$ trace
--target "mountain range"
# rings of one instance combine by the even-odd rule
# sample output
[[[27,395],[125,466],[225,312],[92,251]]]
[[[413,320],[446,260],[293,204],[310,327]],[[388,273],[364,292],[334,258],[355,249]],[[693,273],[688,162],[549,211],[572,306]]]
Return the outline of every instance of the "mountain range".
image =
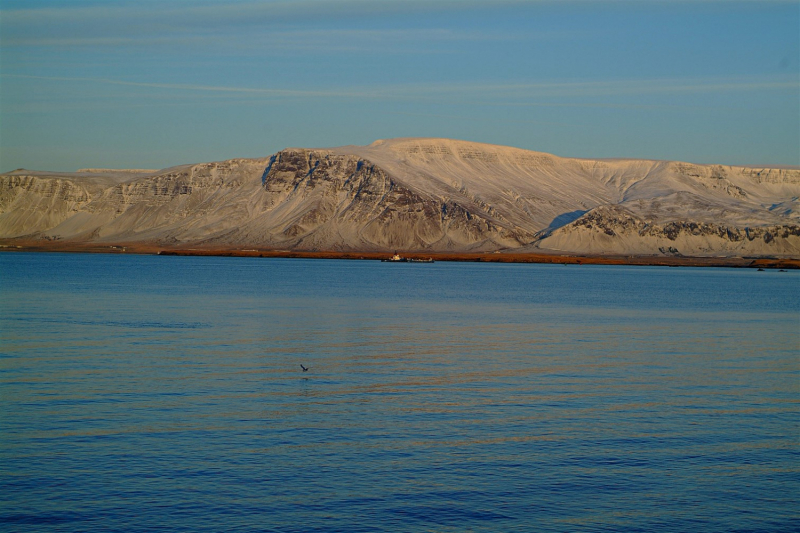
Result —
[[[407,138],[376,141],[369,145],[320,149],[288,148],[269,157],[184,165],[158,170],[85,169],[72,173],[17,170],[0,175],[0,238],[109,243],[148,243],[165,247],[241,247],[285,250],[477,252],[490,251],[599,255],[740,256],[800,257],[800,168],[702,165],[670,161],[565,158],[516,148],[445,139]]]

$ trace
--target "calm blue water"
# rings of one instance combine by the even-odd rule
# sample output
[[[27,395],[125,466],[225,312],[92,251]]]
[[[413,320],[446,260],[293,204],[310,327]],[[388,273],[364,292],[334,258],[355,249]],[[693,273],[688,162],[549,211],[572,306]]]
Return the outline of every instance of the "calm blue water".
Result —
[[[1,253],[0,262],[0,530],[9,532],[310,531],[797,531],[799,527],[800,274],[752,270],[457,263],[399,264],[359,261]]]

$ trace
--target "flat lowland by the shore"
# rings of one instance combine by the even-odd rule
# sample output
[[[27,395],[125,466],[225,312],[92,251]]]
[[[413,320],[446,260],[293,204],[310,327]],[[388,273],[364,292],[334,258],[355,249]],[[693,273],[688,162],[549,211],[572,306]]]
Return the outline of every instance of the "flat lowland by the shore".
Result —
[[[488,252],[481,253],[401,252],[401,256],[408,259],[432,259],[436,261],[483,262],[492,263],[544,263],[573,265],[590,264],[613,265],[720,267],[800,269],[800,259],[759,257],[711,257],[583,255]],[[332,259],[361,260],[378,260],[390,258],[391,254],[383,252],[327,251],[295,251],[291,250],[219,247],[174,247],[142,243],[83,243],[40,240],[0,239],[0,251],[99,253],[121,254],[125,253],[182,256],[210,256],[233,257]]]

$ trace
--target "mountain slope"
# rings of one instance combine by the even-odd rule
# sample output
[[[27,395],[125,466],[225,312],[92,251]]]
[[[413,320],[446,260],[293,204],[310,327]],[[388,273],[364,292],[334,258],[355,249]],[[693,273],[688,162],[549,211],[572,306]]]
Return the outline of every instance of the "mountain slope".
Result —
[[[259,247],[305,250],[378,250],[484,251],[505,249],[599,254],[768,255],[800,257],[800,169],[763,169],[660,161],[572,159],[508,147],[441,139],[395,139],[329,149],[286,149],[269,158],[186,165],[158,171],[94,171],[69,174],[17,171],[0,175],[0,236],[123,243],[146,242],[164,245]]]

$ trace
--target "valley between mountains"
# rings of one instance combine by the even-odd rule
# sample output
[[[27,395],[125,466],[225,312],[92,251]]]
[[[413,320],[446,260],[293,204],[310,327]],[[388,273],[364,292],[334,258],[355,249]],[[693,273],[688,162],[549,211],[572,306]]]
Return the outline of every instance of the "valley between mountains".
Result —
[[[501,251],[508,253],[693,257],[763,257],[800,258],[800,168],[756,168],[641,160],[596,160],[567,158],[514,148],[445,139],[408,138],[376,141],[370,145],[321,149],[289,148],[270,157],[185,165],[159,170],[84,169],[74,173],[17,170],[0,175],[0,239],[9,244],[16,240],[70,243],[146,244],[166,248],[215,248],[307,251],[468,253]]]

